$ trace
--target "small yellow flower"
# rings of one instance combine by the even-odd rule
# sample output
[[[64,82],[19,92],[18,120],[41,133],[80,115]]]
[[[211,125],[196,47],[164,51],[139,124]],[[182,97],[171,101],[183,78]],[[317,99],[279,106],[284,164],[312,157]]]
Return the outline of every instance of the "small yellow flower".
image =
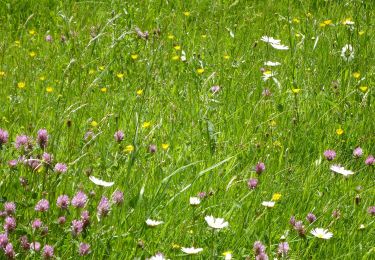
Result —
[[[151,126],[151,122],[147,121],[142,124],[142,128],[147,128]]]
[[[99,66],[99,70],[102,71],[106,70],[105,69],[105,66]]]
[[[21,43],[19,40],[17,40],[14,42],[17,47],[20,47]]]
[[[132,54],[131,57],[133,60],[137,60],[139,56],[137,55],[139,54]]]
[[[169,144],[165,143],[162,144],[162,149],[165,150],[167,150],[169,148]]]
[[[106,93],[107,92],[107,88],[105,87],[103,87],[99,90],[103,93]]]
[[[46,92],[51,93],[53,92],[53,88],[49,86],[49,87],[46,88]]]
[[[203,74],[205,70],[203,68],[199,68],[198,70],[197,68],[197,73],[199,74]]]
[[[143,94],[143,89],[140,89],[136,91],[136,94],[140,96]]]
[[[30,53],[29,51],[29,55],[32,59],[33,58],[36,56],[36,52],[32,51]]]
[[[231,57],[230,56],[226,54],[222,57],[227,60]]]
[[[20,89],[24,89],[26,85],[25,82],[21,81],[23,82],[19,82],[17,85],[18,88]]]
[[[332,24],[332,20],[325,20],[323,23],[326,25],[331,25]]]
[[[362,30],[358,32],[359,36],[361,36],[365,34],[365,31]]]
[[[176,50],[181,50],[181,46],[179,45],[175,45],[174,48]]]
[[[32,30],[29,30],[29,34],[32,36],[36,34],[36,31],[34,29],[30,29]]]
[[[45,76],[41,76],[40,75],[39,80],[43,81],[47,78]]]
[[[351,75],[356,79],[359,79],[361,74],[359,73],[361,72],[355,72]]]
[[[281,199],[282,195],[279,193],[274,193],[272,196],[272,201],[277,201]]]
[[[172,244],[172,248],[175,249],[179,249],[181,246],[177,244],[173,243]]]
[[[299,88],[292,88],[292,92],[295,94],[296,94],[300,93],[301,89]]]
[[[90,69],[88,73],[90,74],[90,75],[95,73],[95,70],[94,69]]]
[[[326,24],[324,23],[320,23],[319,26],[322,27],[322,28],[326,26]]]
[[[300,20],[297,18],[293,18],[292,22],[293,20],[293,23],[299,24],[297,23],[300,23]]]
[[[119,79],[123,79],[124,75],[123,73],[117,73],[117,75],[116,75]]]
[[[269,124],[271,127],[275,127],[277,124],[275,120],[271,120]]]
[[[297,33],[295,35],[296,38],[300,38],[301,36],[301,34]]]
[[[181,58],[177,55],[174,55],[172,58],[173,61],[177,61]]]
[[[97,127],[98,125],[99,124],[95,121],[91,121],[91,124],[89,124],[93,127]]]
[[[0,77],[4,77],[6,75],[5,71],[0,71]]]
[[[344,131],[341,127],[337,129],[336,128],[336,133],[337,135],[341,135],[345,132]]]
[[[174,35],[170,34],[169,33],[168,38],[170,40],[172,40],[176,37]]]
[[[200,36],[204,39],[208,38],[207,37],[207,36],[208,35],[204,34]]]
[[[186,16],[190,16],[190,12],[188,11],[186,11],[182,13]]]
[[[361,86],[359,87],[360,91],[364,93],[368,91],[368,86]]]
[[[124,150],[124,152],[129,153],[133,152],[134,150],[134,146],[132,145],[127,145]]]

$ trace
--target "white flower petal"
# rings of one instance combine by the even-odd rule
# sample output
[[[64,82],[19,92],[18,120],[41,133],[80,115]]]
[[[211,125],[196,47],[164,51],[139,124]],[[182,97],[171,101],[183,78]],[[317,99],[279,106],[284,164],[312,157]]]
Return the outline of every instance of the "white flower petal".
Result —
[[[99,186],[108,187],[113,186],[114,184],[114,182],[107,182],[99,179],[93,176],[90,176],[89,179],[95,184]]]
[[[203,251],[203,248],[193,248],[195,247],[187,248],[183,247],[182,246],[181,251],[187,254],[198,254],[199,252]]]

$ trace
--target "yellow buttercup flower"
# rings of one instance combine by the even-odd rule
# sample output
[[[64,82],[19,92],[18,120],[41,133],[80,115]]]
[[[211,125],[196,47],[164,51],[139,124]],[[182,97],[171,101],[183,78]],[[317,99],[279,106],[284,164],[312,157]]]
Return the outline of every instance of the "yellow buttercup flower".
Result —
[[[162,149],[165,150],[167,150],[169,148],[169,144],[165,143],[162,144]]]
[[[365,31],[362,30],[358,32],[359,36],[361,36],[365,34]]]
[[[174,55],[172,58],[173,61],[177,61],[181,58],[177,55]]]
[[[104,71],[105,67],[106,66],[99,66],[99,70],[102,71]]]
[[[326,20],[323,22],[325,25],[329,25],[332,24],[332,20],[328,19],[330,20]]]
[[[90,69],[88,73],[90,74],[90,75],[95,73],[95,70],[94,69]]]
[[[147,121],[142,124],[142,128],[147,128],[151,126],[151,122]]]
[[[275,127],[277,124],[275,120],[271,120],[269,124],[271,127]]]
[[[4,77],[6,75],[5,71],[0,71],[0,77]]]
[[[172,244],[172,248],[175,249],[179,249],[181,246],[177,244],[173,243]]]
[[[231,57],[230,56],[226,54],[222,57],[227,60]]]
[[[281,199],[282,195],[279,193],[274,193],[272,196],[272,201],[277,201]]]
[[[24,89],[26,85],[25,82],[21,81],[23,82],[19,82],[17,85],[18,88],[20,89]]]
[[[53,92],[53,88],[51,87],[47,87],[46,90],[46,92],[51,93]]]
[[[143,93],[143,89],[140,89],[136,91],[137,95],[141,96]]]
[[[179,45],[175,45],[174,48],[176,50],[181,50],[181,46]]]
[[[105,87],[103,87],[99,90],[103,93],[106,93],[107,92],[107,88]]]
[[[138,57],[138,54],[133,54],[132,53],[131,58],[134,60],[138,59],[139,55]]]
[[[337,135],[341,135],[345,132],[344,131],[341,127],[337,129],[336,132]]]
[[[361,72],[355,72],[351,75],[356,79],[359,79],[361,74],[359,73]]]
[[[133,152],[134,150],[134,146],[132,145],[127,145],[124,150],[124,152],[129,153]]]
[[[168,35],[168,39],[172,40],[176,37],[174,35],[170,34]]]
[[[14,42],[17,47],[20,47],[21,43],[19,40],[17,40]]]
[[[123,79],[124,75],[123,73],[117,73],[117,75],[116,75],[119,79]]]
[[[203,68],[199,68],[198,70],[197,68],[197,73],[199,74],[203,74],[205,70]]]
[[[41,76],[40,75],[39,80],[43,81],[47,78],[45,76]]]
[[[204,39],[208,38],[207,37],[207,36],[208,35],[204,34],[200,36]]]
[[[293,18],[292,22],[293,20],[293,23],[299,24],[297,23],[300,23],[300,20],[297,18]]]
[[[32,36],[36,34],[36,31],[34,29],[30,29],[32,30],[29,30],[29,34]]]
[[[98,125],[99,124],[95,121],[92,121],[91,124],[92,127],[97,127]]]
[[[300,93],[301,89],[299,88],[292,88],[292,92],[295,94],[296,94]]]
[[[360,91],[364,93],[368,91],[368,86],[361,86],[359,87]]]
[[[36,56],[36,52],[32,51],[29,53],[29,55],[32,59],[33,58]]]
[[[188,11],[186,11],[182,13],[186,16],[190,16],[190,12]]]

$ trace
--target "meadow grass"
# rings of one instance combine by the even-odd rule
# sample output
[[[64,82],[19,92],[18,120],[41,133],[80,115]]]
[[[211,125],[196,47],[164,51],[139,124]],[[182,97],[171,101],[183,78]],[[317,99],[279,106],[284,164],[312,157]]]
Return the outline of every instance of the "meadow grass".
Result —
[[[193,259],[221,259],[229,250],[234,259],[255,258],[254,241],[262,241],[269,259],[375,259],[374,204],[375,206],[374,166],[364,159],[375,153],[374,50],[375,7],[373,2],[356,0],[334,1],[307,0],[303,1],[115,1],[9,1],[0,1],[0,128],[9,132],[8,142],[1,144],[0,207],[14,201],[17,211],[8,214],[17,221],[16,228],[0,227],[0,234],[6,233],[18,259],[48,258],[44,245],[54,246],[54,258],[122,259],[149,258],[160,252],[168,259],[186,258],[180,247],[204,248]],[[71,206],[66,210],[59,209],[55,203],[58,196],[65,194],[72,198],[80,189],[89,197],[84,209]],[[98,216],[98,205],[103,195],[110,199],[115,190],[124,192],[124,202],[118,206],[111,202],[108,216]],[[80,219],[82,210],[90,211],[90,224],[81,234],[72,234],[72,221]],[[226,219],[230,225],[220,230],[212,230],[204,219],[209,215]],[[260,39],[266,35],[278,39],[289,49],[280,51]],[[310,232],[319,226],[334,234],[329,241],[314,237]],[[21,236],[41,243],[40,251],[22,249]],[[332,164],[339,164],[355,173],[346,177],[329,170]],[[17,135],[29,135],[29,147],[16,149]],[[37,139],[39,128],[48,130],[48,143],[44,148]],[[43,198],[49,200],[50,208],[45,212],[35,211],[35,205]],[[98,186],[88,179],[90,175],[115,184],[109,187]],[[348,44],[354,49],[354,59],[342,58],[342,48]],[[49,232],[33,230],[31,222],[38,217]],[[287,255],[277,254],[278,244],[286,240],[290,249]],[[90,254],[79,256],[79,243],[90,244]],[[328,161],[323,154],[328,148],[337,152],[334,161]],[[304,222],[302,231],[289,223],[291,216]],[[65,173],[56,173],[55,163],[64,163],[68,168]],[[189,205],[189,197],[202,196],[200,205]],[[147,218],[165,222],[155,227],[146,226]],[[363,155],[358,159],[352,155],[356,147],[362,147]],[[43,151],[53,155],[51,164],[42,159]],[[258,174],[254,167],[261,161],[266,169]],[[248,185],[248,179],[257,179],[257,186],[252,190]],[[124,134],[124,139],[116,141],[114,135],[120,129]],[[310,211],[318,218],[310,224],[306,217]],[[275,201],[273,208],[263,207],[262,201]],[[282,65],[273,67],[263,64],[267,61],[277,61]],[[59,216],[66,216],[66,224],[56,223]],[[2,212],[1,223],[5,223],[7,213]],[[16,166],[7,165],[10,160],[16,160]]]

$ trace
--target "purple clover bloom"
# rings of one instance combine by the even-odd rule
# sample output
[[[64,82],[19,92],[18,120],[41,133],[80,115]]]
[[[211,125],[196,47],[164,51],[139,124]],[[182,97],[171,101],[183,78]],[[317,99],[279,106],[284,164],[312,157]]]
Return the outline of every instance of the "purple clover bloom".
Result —
[[[85,210],[86,211],[82,211],[81,215],[81,219],[83,223],[83,227],[84,229],[89,226],[90,222],[90,218],[89,211]]]
[[[265,246],[260,242],[262,241],[256,241],[255,243],[254,241],[253,248],[255,255],[259,255],[263,253],[265,253]]]
[[[16,210],[16,206],[14,202],[6,202],[4,205],[4,211],[5,211],[7,215],[14,215]]]
[[[324,153],[324,157],[329,161],[330,161],[334,160],[336,156],[336,152],[333,150],[326,150]]]
[[[98,214],[100,217],[104,217],[107,216],[110,210],[110,206],[108,198],[104,196],[102,196],[102,197],[97,208]]]
[[[372,215],[370,216],[375,216],[375,206],[370,206],[367,210],[368,214]]]
[[[122,192],[118,190],[117,190],[113,193],[112,198],[113,203],[118,205],[122,204],[124,200],[124,196],[123,192]]]
[[[218,93],[220,90],[220,86],[216,85],[211,87],[211,92],[214,94]]]
[[[0,233],[0,247],[5,248],[5,247],[8,243],[9,242],[7,233]]]
[[[148,151],[149,149],[149,153],[155,153],[157,150],[157,146],[154,144],[152,144],[150,145]]]
[[[57,221],[58,224],[61,225],[65,224],[66,222],[66,217],[64,216],[60,216]]]
[[[10,160],[8,163],[9,167],[11,168],[15,168],[17,166],[18,162],[18,160]]]
[[[316,217],[313,213],[312,214],[311,212],[307,214],[306,219],[307,221],[311,223],[315,222],[317,218]]]
[[[44,212],[48,211],[49,207],[49,203],[48,200],[44,199],[41,199],[37,204],[35,207],[35,210],[39,212]]]
[[[42,149],[45,149],[47,145],[49,136],[47,130],[45,129],[40,129],[39,131],[38,129],[37,136],[37,141],[39,145]]]
[[[21,135],[16,137],[15,147],[16,149],[20,149],[22,148],[26,149],[30,148],[30,138],[28,136],[24,135]]]
[[[71,227],[73,236],[76,236],[80,234],[81,232],[82,234],[84,224],[83,223],[81,220],[74,220],[72,221],[72,225]]]
[[[90,245],[86,243],[80,243],[79,248],[79,255],[82,256],[88,255],[90,252]]]
[[[0,129],[0,149],[2,145],[7,143],[9,138],[9,136],[8,132],[2,129]]]
[[[47,42],[52,42],[53,41],[53,37],[50,35],[46,35],[45,40]]]
[[[88,197],[87,196],[84,192],[80,191],[78,191],[73,198],[71,202],[72,206],[76,208],[81,208],[85,207],[85,206],[87,202]]]
[[[68,196],[66,195],[61,195],[57,198],[57,202],[56,203],[58,208],[63,209],[67,209],[70,204],[70,201]]]
[[[57,173],[64,173],[66,172],[68,168],[67,168],[66,164],[62,163],[57,163],[54,168],[54,171]]]
[[[124,139],[124,135],[123,131],[119,130],[115,132],[114,137],[114,138],[116,142],[120,142]]]
[[[358,147],[354,149],[353,152],[353,156],[356,158],[358,158],[362,156],[363,155],[363,151],[361,147]]]
[[[289,244],[286,242],[281,242],[280,244],[279,242],[277,253],[278,251],[278,254],[282,256],[286,256],[288,254],[289,248]]]
[[[13,248],[13,245],[10,243],[9,243],[5,246],[4,251],[4,252],[8,259],[15,259],[15,252]]]
[[[35,241],[35,242],[30,243],[30,249],[36,252],[39,252],[41,247],[41,244],[39,242]]]
[[[255,170],[257,174],[261,174],[264,170],[265,172],[265,164],[262,162],[258,162],[255,167]]]
[[[32,228],[35,230],[37,230],[41,228],[43,223],[42,222],[40,219],[35,219],[32,223]]]
[[[42,156],[43,161],[48,164],[50,164],[53,160],[53,156],[51,154],[44,152]]]
[[[305,236],[306,232],[305,228],[302,221],[297,221],[294,226],[294,228],[298,233],[301,236]]]
[[[46,244],[43,249],[43,255],[44,259],[48,259],[53,258],[54,254],[54,247],[50,245]]]
[[[250,189],[254,189],[256,188],[258,184],[258,180],[254,178],[252,178],[248,180],[247,185],[248,183],[248,188]]]
[[[257,255],[255,259],[258,260],[268,260],[269,259],[267,254],[263,253],[262,253],[258,255]]]
[[[370,155],[366,158],[365,163],[366,165],[371,166],[375,164],[375,159],[373,155]]]
[[[29,244],[28,239],[26,235],[24,235],[20,237],[20,244],[23,250],[30,250],[30,242]]]
[[[16,219],[13,217],[10,216],[6,217],[4,221],[4,225],[3,226],[5,231],[10,232],[14,230],[15,230],[16,226]]]

